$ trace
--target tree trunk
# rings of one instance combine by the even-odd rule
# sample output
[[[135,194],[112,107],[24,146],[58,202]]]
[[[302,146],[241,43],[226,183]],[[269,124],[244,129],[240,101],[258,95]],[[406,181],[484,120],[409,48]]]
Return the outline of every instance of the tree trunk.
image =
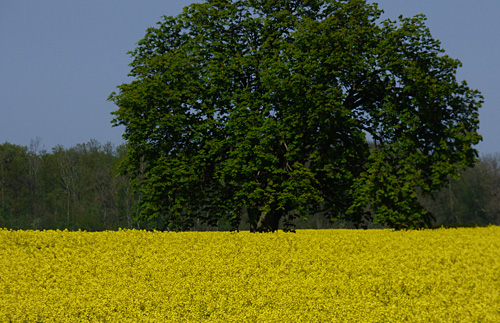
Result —
[[[250,224],[250,232],[273,232],[277,231],[279,226],[279,222],[283,215],[283,211],[279,210],[273,210],[267,213],[259,211],[258,209],[249,209],[248,212]]]

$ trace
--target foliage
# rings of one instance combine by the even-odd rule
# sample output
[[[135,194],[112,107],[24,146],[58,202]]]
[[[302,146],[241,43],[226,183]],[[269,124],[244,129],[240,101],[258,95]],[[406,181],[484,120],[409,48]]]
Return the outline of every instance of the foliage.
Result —
[[[26,181],[28,174],[28,164],[27,151],[26,147],[22,147],[7,143],[0,145],[0,219],[0,223],[5,221],[5,219],[12,218],[18,214],[24,215],[28,214],[32,211],[27,209],[28,201],[28,186]]]
[[[500,268],[500,227],[487,228],[422,230],[417,231],[367,230],[305,230],[292,235],[280,233],[259,236],[248,232],[178,233],[136,231],[102,232],[97,233],[56,231],[16,231],[0,230],[0,322],[46,322],[67,321],[90,322],[102,321],[119,322],[340,322],[499,322],[500,283],[498,276]]]
[[[131,55],[133,59],[130,75],[135,80],[122,86],[108,98],[118,105],[113,123],[124,126],[129,148],[122,172],[131,174],[143,197],[141,218],[162,220],[168,229],[187,229],[197,219],[213,224],[226,217],[236,229],[243,216],[247,216],[253,231],[276,230],[281,218],[286,226],[299,216],[306,217],[311,212],[320,212],[332,219],[345,217],[359,224],[367,219],[399,228],[411,228],[430,223],[431,217],[418,202],[417,192],[429,194],[446,184],[450,176],[457,176],[460,169],[473,165],[476,158],[475,146],[481,138],[477,131],[481,95],[455,79],[460,62],[445,55],[438,41],[433,39],[422,16],[378,23],[381,13],[376,4],[369,4],[364,1],[318,0],[267,1],[243,0],[211,0],[191,5],[176,17],[164,17],[157,27],[150,28]],[[374,149],[369,149],[369,140],[374,141]]]
[[[494,155],[486,155],[481,157],[477,165],[462,172],[459,180],[451,180],[446,187],[429,198],[423,199],[423,204],[436,215],[436,222],[439,224],[464,226],[465,225],[473,226],[478,225],[500,224],[500,154]]]
[[[97,230],[116,229],[120,226],[130,228],[137,228],[138,223],[134,219],[137,207],[137,198],[132,192],[128,178],[124,176],[117,177],[117,167],[125,152],[124,147],[114,149],[110,143],[103,145],[94,140],[67,149],[58,145],[50,153],[40,149],[40,140],[35,140],[29,148],[6,143],[0,145],[0,227],[19,229],[74,229]]]
[[[109,144],[103,145],[93,140],[88,143],[80,144],[70,148],[56,147],[51,153],[38,149],[32,143],[29,148],[6,143],[0,145],[0,227],[16,229],[49,229],[116,230],[120,227],[153,229],[162,227],[162,220],[138,221],[135,218],[139,211],[139,203],[141,196],[133,193],[129,176],[117,176],[117,166],[126,154],[126,146],[120,146],[115,149]],[[500,224],[500,154],[482,156],[479,163],[474,167],[461,172],[459,180],[452,180],[441,190],[430,196],[419,194],[418,199],[435,217],[434,226],[449,225],[454,226]],[[292,224],[298,229],[345,228],[355,228],[358,223],[345,219],[330,223],[322,212],[311,212],[306,219],[296,218]],[[215,226],[210,226],[197,219],[189,229],[199,231],[233,229],[229,218],[221,218]],[[384,228],[383,224],[370,222],[364,224],[363,228]],[[241,230],[249,230],[249,225],[244,217],[238,227]],[[71,172],[75,178],[68,182]],[[76,161],[69,168],[71,158]]]

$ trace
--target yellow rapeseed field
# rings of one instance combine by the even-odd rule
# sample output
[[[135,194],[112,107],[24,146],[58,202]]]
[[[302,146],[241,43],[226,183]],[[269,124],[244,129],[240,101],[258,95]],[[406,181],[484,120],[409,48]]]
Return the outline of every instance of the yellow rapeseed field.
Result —
[[[500,227],[491,226],[486,228],[448,229],[413,231],[371,230],[303,230],[293,233],[251,234],[247,232],[190,232],[180,233],[125,230],[113,232],[23,231],[0,230],[0,322],[316,322],[500,322]]]

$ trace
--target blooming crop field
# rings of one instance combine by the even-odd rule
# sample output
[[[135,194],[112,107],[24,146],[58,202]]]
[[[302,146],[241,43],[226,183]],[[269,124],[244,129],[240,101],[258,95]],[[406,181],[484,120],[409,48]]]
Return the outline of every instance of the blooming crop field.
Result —
[[[204,322],[449,322],[500,322],[500,227],[491,226],[486,228],[443,229],[416,231],[372,230],[303,230],[293,233],[251,234],[247,232],[187,232],[183,233],[124,230],[115,232],[21,231],[0,230],[0,322]]]

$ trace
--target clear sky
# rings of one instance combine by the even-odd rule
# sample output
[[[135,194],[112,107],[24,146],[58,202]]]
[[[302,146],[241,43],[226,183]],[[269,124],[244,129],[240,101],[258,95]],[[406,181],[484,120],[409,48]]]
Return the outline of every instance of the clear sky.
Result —
[[[191,4],[195,0],[87,0],[83,1],[45,0],[0,0],[0,143],[6,142],[27,146],[38,136],[47,151],[59,143],[66,148],[95,139],[104,144],[109,141],[117,145],[123,142],[121,138],[123,128],[111,128],[111,113],[117,108],[106,99],[118,84],[132,81],[127,76],[131,59],[126,52],[135,48],[136,44],[145,34],[146,28],[154,25],[164,15],[178,15],[184,6]],[[478,147],[481,154],[500,152],[500,66],[497,62],[500,56],[500,0],[379,0],[380,7],[385,11],[384,18],[396,18],[400,13],[407,17],[423,12],[428,18],[428,25],[434,37],[440,39],[449,56],[462,60],[463,66],[458,75],[460,79],[466,79],[471,87],[481,90],[485,98],[485,104],[480,114],[481,130],[484,140]]]

